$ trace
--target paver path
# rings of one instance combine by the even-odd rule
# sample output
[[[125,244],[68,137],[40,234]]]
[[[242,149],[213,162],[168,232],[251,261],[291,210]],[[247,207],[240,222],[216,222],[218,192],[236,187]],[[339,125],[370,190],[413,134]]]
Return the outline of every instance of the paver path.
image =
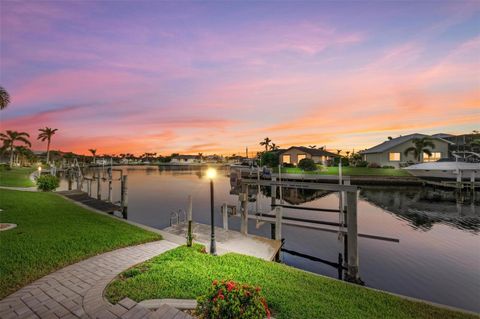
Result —
[[[179,245],[166,240],[163,240],[136,246],[123,248],[96,256],[66,267],[44,277],[24,287],[11,295],[0,301],[0,319],[17,318],[90,318],[111,319],[118,318],[138,318],[151,317],[152,313],[145,308],[141,307],[132,301],[125,300],[116,305],[109,304],[103,297],[103,291],[110,281],[117,275],[128,268],[178,246]]]

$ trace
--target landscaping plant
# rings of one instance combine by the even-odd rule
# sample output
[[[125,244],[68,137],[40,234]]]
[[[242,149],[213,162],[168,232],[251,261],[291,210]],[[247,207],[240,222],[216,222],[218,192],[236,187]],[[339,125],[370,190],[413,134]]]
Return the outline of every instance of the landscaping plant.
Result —
[[[40,190],[45,192],[52,191],[59,187],[59,179],[55,176],[47,174],[46,175],[42,175],[37,178],[37,188]]]
[[[315,163],[312,159],[306,158],[303,159],[299,161],[301,162],[298,163],[298,167],[306,171],[313,171],[317,170],[317,167]]]
[[[215,319],[219,318],[226,319],[257,319],[270,318],[270,312],[265,299],[261,295],[259,287],[255,287],[245,284],[241,284],[231,281],[220,281],[214,280],[207,293],[197,299],[198,303],[196,311],[200,318],[205,319]]]

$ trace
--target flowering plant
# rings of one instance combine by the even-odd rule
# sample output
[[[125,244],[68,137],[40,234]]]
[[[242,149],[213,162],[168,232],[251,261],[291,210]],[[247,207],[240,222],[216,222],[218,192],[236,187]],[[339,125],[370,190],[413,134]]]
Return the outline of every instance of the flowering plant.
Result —
[[[261,295],[261,288],[248,285],[236,283],[232,281],[219,281],[215,280],[206,294],[198,298],[198,303],[196,311],[200,318],[207,319],[215,319],[219,318],[226,319],[257,319],[270,318],[270,312],[265,299]]]

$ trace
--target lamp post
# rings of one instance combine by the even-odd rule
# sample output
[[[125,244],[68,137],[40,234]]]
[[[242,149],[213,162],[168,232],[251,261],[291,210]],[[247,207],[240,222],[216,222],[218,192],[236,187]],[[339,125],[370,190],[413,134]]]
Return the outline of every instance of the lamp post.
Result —
[[[42,168],[40,165],[38,168],[38,177],[42,176],[41,175]]]
[[[211,237],[210,250],[210,254],[215,256],[216,254],[216,246],[215,235],[214,214],[214,189],[213,180],[215,177],[217,173],[215,169],[213,168],[209,168],[206,173],[207,176],[210,180],[210,194],[211,216]]]

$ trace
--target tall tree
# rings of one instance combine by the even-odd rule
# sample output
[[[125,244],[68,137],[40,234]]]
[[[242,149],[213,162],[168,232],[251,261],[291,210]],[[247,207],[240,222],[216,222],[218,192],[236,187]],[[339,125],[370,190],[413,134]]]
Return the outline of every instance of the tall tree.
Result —
[[[10,96],[6,89],[0,86],[0,110],[5,109],[8,105],[10,102]]]
[[[415,159],[419,162],[421,161],[421,157],[423,153],[427,154],[429,156],[433,155],[432,154],[431,150],[435,148],[435,145],[430,137],[424,137],[422,138],[416,138],[412,139],[413,146],[412,146],[408,148],[404,151],[405,156],[408,156],[408,154],[412,153]],[[430,150],[429,147],[431,148]]]
[[[4,142],[3,143],[5,147],[9,148],[10,154],[10,167],[14,166],[13,165],[13,161],[15,145],[14,146],[15,142],[21,142],[31,147],[31,142],[27,139],[31,136],[28,133],[24,132],[20,132],[8,130],[7,129],[6,133],[0,133],[0,140]]]
[[[275,144],[276,143],[271,143],[270,150],[273,151],[277,150],[281,147]]]
[[[263,138],[265,139],[258,144],[265,147],[265,152],[268,152],[269,147],[271,142],[273,141],[267,137],[265,138]]]
[[[42,142],[46,140],[47,140],[47,164],[49,163],[50,155],[50,145],[52,136],[53,136],[58,129],[54,129],[47,127],[46,127],[42,129],[39,129],[40,132],[37,139],[41,140]]]
[[[93,158],[93,164],[97,163],[96,162],[96,154],[97,150],[95,149],[89,149],[89,152],[92,154]]]

